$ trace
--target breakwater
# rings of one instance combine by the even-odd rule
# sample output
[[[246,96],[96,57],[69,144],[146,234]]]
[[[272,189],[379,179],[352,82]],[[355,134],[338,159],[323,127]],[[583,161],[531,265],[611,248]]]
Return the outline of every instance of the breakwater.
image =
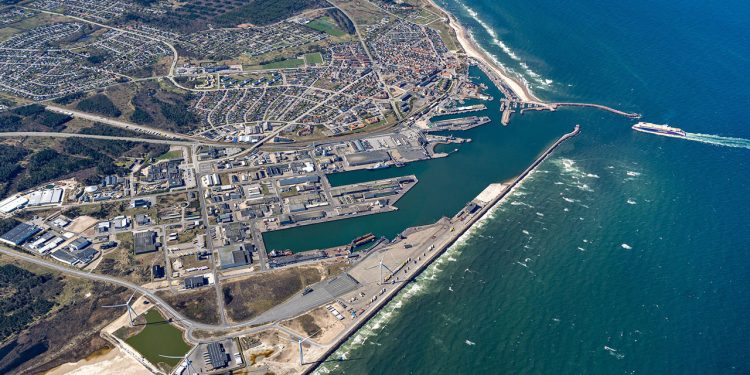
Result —
[[[398,295],[401,290],[412,282],[428,267],[446,251],[464,234],[469,230],[496,205],[501,201],[537,167],[552,154],[554,150],[566,141],[580,134],[580,126],[576,125],[573,131],[563,135],[534,160],[535,161],[505,187],[502,192],[485,205],[470,219],[466,225],[455,231],[453,237],[447,242],[430,253],[429,258],[401,283],[397,287],[390,291],[374,306],[360,317],[358,321],[344,332],[319,359],[309,364],[309,367],[302,374],[309,374],[313,372],[322,364],[361,328],[394,298]],[[411,230],[406,228],[405,232]]]

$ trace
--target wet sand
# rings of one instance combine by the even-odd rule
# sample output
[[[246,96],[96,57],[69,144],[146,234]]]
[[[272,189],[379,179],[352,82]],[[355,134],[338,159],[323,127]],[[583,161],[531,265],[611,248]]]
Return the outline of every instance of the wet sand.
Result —
[[[480,47],[473,41],[466,30],[458,21],[454,16],[435,3],[433,0],[428,0],[430,4],[441,11],[449,20],[450,27],[455,31],[457,38],[465,53],[491,69],[518,97],[524,101],[543,102],[533,94],[526,85],[517,78],[513,77],[500,66]]]

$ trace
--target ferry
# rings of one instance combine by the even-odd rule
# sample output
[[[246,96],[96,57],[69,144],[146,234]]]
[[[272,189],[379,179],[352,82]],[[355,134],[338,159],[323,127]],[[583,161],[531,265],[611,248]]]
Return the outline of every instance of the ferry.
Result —
[[[385,162],[379,162],[373,166],[368,167],[369,171],[370,170],[384,169],[389,167],[389,165],[384,163]]]
[[[643,122],[639,122],[631,127],[633,129],[642,132],[655,134],[665,136],[681,138],[686,137],[686,133],[682,129],[678,128],[671,127],[667,125],[660,125],[651,123]]]

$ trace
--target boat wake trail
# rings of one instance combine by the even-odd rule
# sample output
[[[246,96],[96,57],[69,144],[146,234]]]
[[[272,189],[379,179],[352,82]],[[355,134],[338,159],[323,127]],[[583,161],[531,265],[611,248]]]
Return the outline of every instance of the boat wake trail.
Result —
[[[729,147],[750,149],[750,139],[737,138],[729,137],[725,137],[714,135],[695,133],[686,133],[685,139],[693,141],[720,146]]]

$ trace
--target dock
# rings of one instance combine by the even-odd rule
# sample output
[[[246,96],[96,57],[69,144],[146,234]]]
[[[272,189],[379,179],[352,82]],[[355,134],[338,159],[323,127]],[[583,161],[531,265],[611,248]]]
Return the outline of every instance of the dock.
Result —
[[[475,209],[463,209],[452,219],[444,218],[430,226],[424,226],[425,230],[435,230],[428,241],[422,241],[416,246],[406,249],[402,241],[396,241],[388,246],[400,246],[397,250],[399,255],[406,252],[414,254],[388,274],[383,283],[371,282],[370,289],[384,287],[379,295],[371,292],[366,296],[375,296],[353,323],[342,332],[330,346],[315,360],[304,364],[302,374],[311,374],[315,369],[326,361],[332,354],[394,298],[398,295],[401,290],[408,285],[456,242],[466,232],[519,184],[540,164],[549,157],[556,148],[566,141],[580,134],[580,128],[577,124],[573,131],[562,136],[548,148],[527,168],[508,185],[498,184],[493,184],[489,186],[466,207],[475,202],[482,204]],[[362,270],[373,269],[378,259],[384,258],[384,252],[389,248],[385,248],[370,253],[349,272],[361,282],[367,278]],[[410,232],[408,228],[403,233],[409,238]],[[351,295],[355,295],[362,289],[356,289]],[[397,278],[393,280],[396,275],[400,275],[401,279]],[[410,265],[413,269],[403,268]]]
[[[479,117],[475,116],[471,116],[469,117],[445,120],[430,123],[430,128],[423,130],[425,132],[450,131],[459,131],[468,130],[488,123],[492,120],[486,116]]]

